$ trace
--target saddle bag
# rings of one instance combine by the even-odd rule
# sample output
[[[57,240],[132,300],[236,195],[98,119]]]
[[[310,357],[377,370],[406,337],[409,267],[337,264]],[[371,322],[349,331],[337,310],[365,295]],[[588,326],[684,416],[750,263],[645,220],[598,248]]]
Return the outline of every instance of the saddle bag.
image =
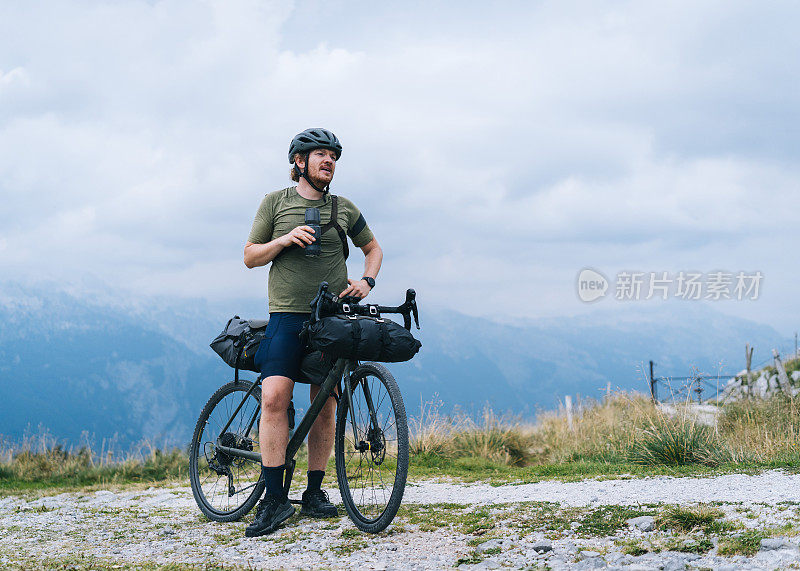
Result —
[[[264,337],[268,320],[243,320],[238,315],[229,320],[221,333],[211,342],[210,346],[230,367],[256,372],[260,372],[254,362],[254,358],[261,341]]]
[[[313,351],[320,351],[326,355],[340,358],[387,362],[400,362],[410,360],[419,351],[421,344],[409,331],[399,324],[389,319],[358,315],[335,315],[323,318],[307,326],[306,333],[309,347]]]

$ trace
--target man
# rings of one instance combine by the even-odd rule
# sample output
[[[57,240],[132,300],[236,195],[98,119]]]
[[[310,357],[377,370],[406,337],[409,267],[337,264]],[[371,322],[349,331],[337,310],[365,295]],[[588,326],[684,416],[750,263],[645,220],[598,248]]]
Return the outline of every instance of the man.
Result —
[[[244,263],[249,269],[271,263],[268,281],[268,290],[270,318],[264,338],[255,357],[262,376],[262,408],[259,430],[263,475],[266,485],[265,495],[258,507],[255,519],[245,530],[248,537],[269,534],[296,512],[283,491],[285,453],[289,433],[287,411],[295,382],[308,382],[299,372],[302,350],[298,334],[302,325],[310,316],[309,302],[315,297],[320,281],[328,281],[331,291],[363,298],[370,292],[381,265],[382,251],[360,212],[350,200],[327,194],[343,147],[335,135],[323,128],[305,130],[293,138],[289,150],[289,162],[293,164],[290,176],[298,185],[267,194],[258,209],[244,252]],[[336,400],[330,397],[310,430],[308,438],[308,486],[302,497],[301,513],[314,517],[329,517],[339,515],[321,485],[333,445]],[[361,280],[348,279],[345,261],[348,249],[345,233],[365,253],[365,270]],[[315,236],[311,227],[304,224],[308,207],[318,207],[323,231],[321,236]],[[315,240],[320,240],[321,250],[319,256],[305,256],[304,248]],[[314,400],[320,386],[310,385],[310,399]]]

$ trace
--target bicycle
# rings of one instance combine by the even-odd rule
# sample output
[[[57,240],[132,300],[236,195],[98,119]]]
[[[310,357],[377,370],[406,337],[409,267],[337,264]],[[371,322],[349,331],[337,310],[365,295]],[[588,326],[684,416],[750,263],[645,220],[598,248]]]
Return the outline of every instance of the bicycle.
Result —
[[[284,493],[288,496],[295,467],[295,456],[328,398],[333,395],[337,403],[335,426],[334,453],[338,485],[346,512],[357,527],[365,532],[378,533],[389,525],[398,511],[405,488],[409,457],[407,418],[401,393],[393,376],[382,364],[351,359],[337,359],[322,384],[320,390],[289,439],[285,457]],[[258,429],[261,410],[261,377],[254,382],[240,378],[236,367],[234,380],[220,387],[207,402],[197,422],[190,447],[190,481],[193,494],[200,509],[210,520],[224,522],[238,521],[252,509],[263,493],[265,484],[261,477],[261,457],[258,440]],[[407,289],[405,302],[399,306],[361,305],[356,297],[340,299],[327,291],[328,284],[323,281],[311,306],[314,320],[332,314],[355,314],[379,317],[385,313],[403,314],[405,329],[411,330],[411,317],[420,329],[415,290]],[[300,500],[290,499],[291,503],[300,504]]]

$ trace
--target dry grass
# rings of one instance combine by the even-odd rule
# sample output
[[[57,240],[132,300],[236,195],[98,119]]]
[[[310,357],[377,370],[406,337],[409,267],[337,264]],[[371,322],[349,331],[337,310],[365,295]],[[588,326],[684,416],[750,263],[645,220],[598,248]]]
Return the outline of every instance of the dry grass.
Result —
[[[477,421],[463,414],[445,415],[439,413],[443,402],[435,400],[421,405],[421,412],[419,416],[411,419],[410,429],[413,436],[411,440],[411,454],[420,456],[429,455],[450,458],[479,458],[506,465],[519,466],[529,464],[532,454],[530,440],[534,432],[534,427],[530,424],[513,417],[499,417],[489,408],[485,409],[483,417]]]
[[[731,403],[724,406],[718,425],[719,431],[735,458],[757,462],[791,462],[797,460],[800,450],[800,403],[797,399],[780,395],[767,399],[749,399]]]
[[[440,413],[441,403],[423,405],[421,415],[412,421],[412,454],[436,456],[449,459],[472,457],[515,466],[577,462],[626,463],[674,466],[694,464],[712,466],[730,462],[763,464],[798,463],[800,438],[800,407],[791,399],[780,397],[762,401],[751,400],[722,406],[717,427],[699,423],[687,405],[676,407],[677,414],[668,415],[645,397],[637,394],[615,393],[600,401],[584,402],[579,413],[574,414],[571,427],[564,410],[541,413],[535,423],[512,417],[499,417],[487,409],[479,422],[463,416],[445,416]]]
[[[117,449],[113,442],[103,441],[100,452],[93,451],[87,443],[78,447],[67,448],[45,429],[41,429],[35,434],[26,434],[18,443],[7,440],[0,441],[0,486],[17,486],[21,484],[72,485],[82,485],[94,483],[106,483],[145,482],[184,477],[187,473],[187,456],[178,449],[165,451],[153,443],[145,440],[123,452]]]
[[[752,399],[723,405],[716,426],[701,425],[685,406],[674,407],[677,413],[668,414],[639,394],[614,393],[599,401],[582,402],[570,425],[564,410],[541,413],[535,423],[511,416],[498,416],[488,408],[478,420],[459,414],[444,416],[440,400],[422,404],[419,415],[411,420],[411,452],[418,466],[424,466],[426,458],[445,471],[455,469],[451,459],[464,470],[496,472],[498,466],[541,466],[545,468],[579,466],[593,463],[597,466],[661,466],[703,465],[800,466],[800,403],[780,395],[767,400]],[[186,477],[188,460],[185,453],[177,449],[166,452],[146,441],[122,454],[111,444],[103,443],[99,453],[85,445],[74,449],[66,449],[44,430],[15,443],[0,440],[0,488],[31,486],[80,486],[98,483],[152,482]]]

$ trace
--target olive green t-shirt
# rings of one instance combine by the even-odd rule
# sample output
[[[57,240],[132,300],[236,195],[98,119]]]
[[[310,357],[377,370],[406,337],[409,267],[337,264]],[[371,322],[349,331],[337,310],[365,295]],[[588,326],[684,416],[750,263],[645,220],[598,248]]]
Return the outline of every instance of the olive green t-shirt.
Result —
[[[303,248],[285,248],[271,263],[268,280],[269,312],[306,313],[310,312],[309,304],[316,295],[321,281],[328,281],[330,292],[338,294],[347,287],[347,271],[343,251],[343,244],[335,228],[330,228],[321,238],[321,254],[317,257],[306,256]],[[321,227],[329,222],[331,217],[331,196],[316,200],[310,200],[301,196],[294,186],[267,194],[258,208],[248,241],[257,244],[263,244],[285,235],[298,226],[304,225],[306,208],[317,207],[320,211]],[[356,247],[361,247],[373,240],[373,235],[357,207],[348,199],[338,196],[338,211],[337,218],[339,225],[348,235]]]

